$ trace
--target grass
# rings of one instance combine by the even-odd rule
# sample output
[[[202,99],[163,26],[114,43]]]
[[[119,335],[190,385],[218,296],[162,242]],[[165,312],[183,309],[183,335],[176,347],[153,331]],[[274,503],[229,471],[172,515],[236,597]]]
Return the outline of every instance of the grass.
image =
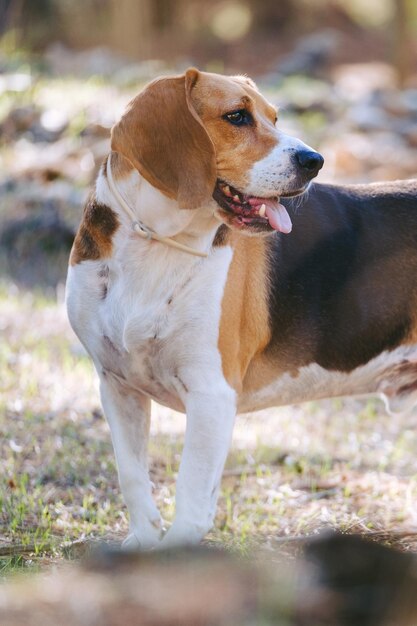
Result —
[[[63,303],[3,285],[0,291],[0,325],[2,332],[0,357],[0,578],[17,571],[44,569],[70,558],[77,558],[94,540],[121,541],[128,528],[127,513],[120,494],[108,428],[101,412],[92,364],[70,329],[65,315]],[[405,549],[416,549],[417,543],[412,533],[416,530],[417,460],[416,414],[400,418],[387,417],[380,401],[351,399],[319,402],[239,417],[224,477],[215,528],[206,541],[244,554],[255,546],[279,545],[290,550],[293,536],[311,534],[324,527],[398,537],[398,543]],[[156,486],[155,496],[164,518],[171,520],[174,512],[174,489],[181,451],[184,417],[155,404],[150,454],[152,479]]]

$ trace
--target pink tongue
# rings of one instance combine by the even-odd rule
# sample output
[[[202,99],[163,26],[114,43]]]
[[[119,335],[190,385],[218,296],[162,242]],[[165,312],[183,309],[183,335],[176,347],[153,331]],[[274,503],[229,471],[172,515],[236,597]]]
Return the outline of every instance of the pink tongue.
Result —
[[[268,205],[266,207],[266,215],[268,219],[270,225],[274,230],[279,231],[286,234],[290,233],[292,229],[292,223],[289,215],[285,207],[282,204],[278,203],[274,206]]]
[[[263,204],[265,204],[266,210],[266,216],[268,219],[270,226],[275,230],[287,234],[291,232],[292,228],[292,223],[289,215],[285,207],[276,200],[257,198],[249,198],[249,203],[253,206],[257,206],[258,208]]]

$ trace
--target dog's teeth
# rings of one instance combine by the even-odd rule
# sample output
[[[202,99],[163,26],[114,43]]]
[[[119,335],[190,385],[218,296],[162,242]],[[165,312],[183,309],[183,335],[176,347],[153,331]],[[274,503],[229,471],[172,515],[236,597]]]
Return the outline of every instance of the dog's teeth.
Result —
[[[230,187],[227,185],[226,184],[223,188],[223,190],[225,194],[225,195],[230,196],[231,196]]]
[[[266,205],[264,204],[262,204],[259,210],[259,216],[264,217],[266,213]]]
[[[233,200],[236,202],[240,202],[239,196],[237,194],[233,196]]]

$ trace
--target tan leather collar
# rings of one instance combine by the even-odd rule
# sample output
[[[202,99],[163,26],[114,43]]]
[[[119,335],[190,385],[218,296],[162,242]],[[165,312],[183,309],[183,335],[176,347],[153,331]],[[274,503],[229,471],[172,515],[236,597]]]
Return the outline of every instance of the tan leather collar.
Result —
[[[163,237],[159,235],[140,221],[136,217],[133,211],[121,195],[116,186],[111,169],[111,154],[108,155],[106,171],[109,188],[121,206],[132,221],[131,225],[133,230],[142,238],[150,240],[154,240],[192,255],[205,258],[208,257],[208,253],[201,252],[167,237]]]

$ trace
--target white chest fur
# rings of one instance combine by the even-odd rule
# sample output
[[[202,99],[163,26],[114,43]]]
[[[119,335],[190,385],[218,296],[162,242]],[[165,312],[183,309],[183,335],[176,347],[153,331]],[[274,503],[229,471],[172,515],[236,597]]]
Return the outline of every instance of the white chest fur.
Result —
[[[70,269],[67,290],[68,310],[72,325],[94,360],[96,365],[116,375],[129,386],[141,390],[160,402],[177,409],[183,409],[185,392],[189,386],[204,389],[206,379],[221,376],[221,361],[217,346],[223,292],[232,253],[229,247],[215,249],[207,259],[198,259],[156,243],[142,242],[133,237],[117,248],[112,258],[106,261],[87,261]],[[134,257],[135,263],[127,262]]]
[[[128,386],[139,389],[161,402],[178,409],[183,408],[185,388],[204,388],[204,377],[215,379],[222,378],[221,358],[217,347],[223,292],[232,255],[230,247],[215,248],[210,251],[208,258],[199,258],[171,248],[159,242],[143,240],[133,233],[129,219],[122,210],[117,213],[122,226],[114,234],[112,243],[113,251],[110,258],[97,261],[85,261],[70,268],[67,283],[67,307],[72,326],[94,360],[96,367],[107,370],[120,378]],[[213,216],[213,207],[208,206],[194,211],[181,210],[175,202],[165,197],[135,171],[118,183],[119,191],[144,223],[163,236],[180,236],[181,241],[201,251],[209,251],[218,223]],[[104,177],[100,173],[95,190],[99,201],[109,206],[114,206],[115,200]]]

